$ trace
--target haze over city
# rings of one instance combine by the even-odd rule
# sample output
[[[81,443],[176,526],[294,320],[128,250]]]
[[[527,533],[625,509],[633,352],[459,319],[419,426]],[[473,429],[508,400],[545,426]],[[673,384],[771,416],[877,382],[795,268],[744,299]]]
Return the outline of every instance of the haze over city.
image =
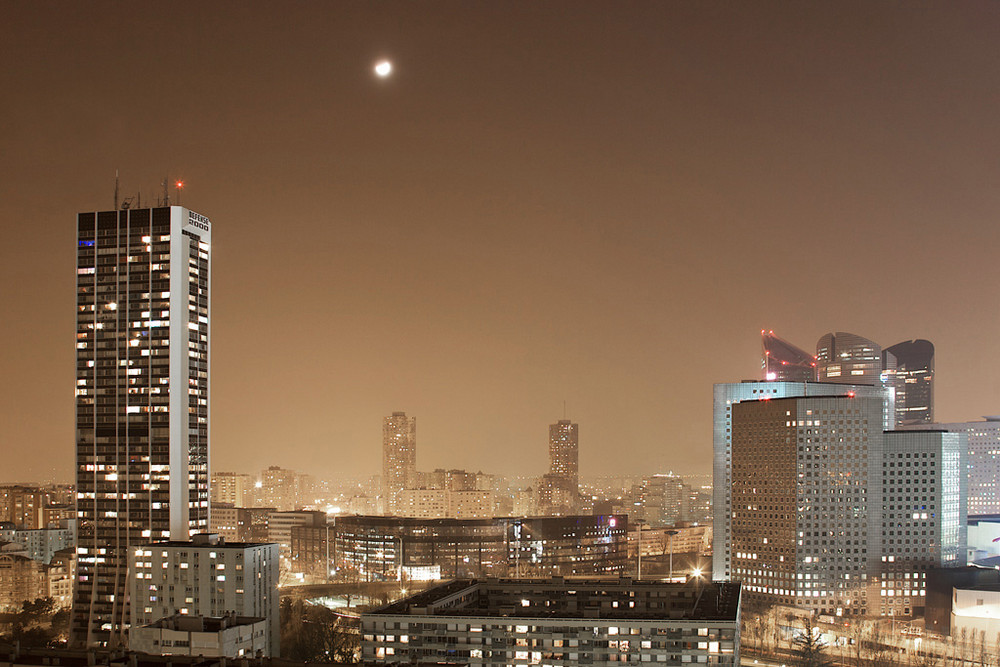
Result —
[[[418,464],[530,475],[545,470],[548,423],[566,416],[579,424],[581,474],[710,471],[712,383],[759,377],[761,327],[810,350],[827,331],[852,331],[885,344],[922,337],[936,344],[936,419],[959,422],[998,412],[995,303],[1000,124],[1000,6],[974,2],[914,6],[660,3],[438,4],[375,3],[285,4],[250,2],[158,6],[103,3],[3,4],[0,83],[0,220],[7,236],[0,252],[0,343],[6,351],[0,410],[8,453],[0,479],[73,479],[75,213],[113,208],[114,176],[119,172],[123,194],[154,204],[163,178],[185,181],[181,203],[213,220],[212,469],[251,471],[273,464],[326,474],[376,474],[381,464],[381,419],[397,409],[417,417]],[[377,77],[372,68],[386,58],[392,75]]]

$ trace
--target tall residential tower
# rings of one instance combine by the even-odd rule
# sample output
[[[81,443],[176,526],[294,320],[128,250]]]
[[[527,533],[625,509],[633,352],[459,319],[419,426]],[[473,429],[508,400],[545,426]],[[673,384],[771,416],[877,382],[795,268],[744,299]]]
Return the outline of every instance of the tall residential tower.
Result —
[[[393,412],[391,416],[385,417],[383,424],[383,483],[386,513],[392,515],[400,511],[399,497],[402,491],[413,486],[416,480],[416,417],[407,417],[405,412]]]
[[[579,472],[578,425],[565,419],[549,426],[549,450],[550,472],[542,477],[540,489],[540,502],[544,514],[565,515],[576,513],[579,505]]]
[[[74,644],[117,644],[123,639],[129,615],[126,599],[129,552],[131,548],[166,539],[187,541],[192,534],[208,530],[209,490],[210,220],[179,205],[154,208],[80,213],[77,222],[76,439],[78,542],[78,568],[71,629]]]

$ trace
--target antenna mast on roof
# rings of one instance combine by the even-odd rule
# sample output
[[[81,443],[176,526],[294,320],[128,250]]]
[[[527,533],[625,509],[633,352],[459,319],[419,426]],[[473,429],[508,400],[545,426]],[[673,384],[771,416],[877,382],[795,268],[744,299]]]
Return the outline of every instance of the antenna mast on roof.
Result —
[[[165,176],[162,182],[163,196],[163,201],[162,206],[168,207],[170,206],[169,191],[168,180]]]
[[[119,172],[116,168],[115,182],[114,193],[114,209],[117,210],[119,205]]]

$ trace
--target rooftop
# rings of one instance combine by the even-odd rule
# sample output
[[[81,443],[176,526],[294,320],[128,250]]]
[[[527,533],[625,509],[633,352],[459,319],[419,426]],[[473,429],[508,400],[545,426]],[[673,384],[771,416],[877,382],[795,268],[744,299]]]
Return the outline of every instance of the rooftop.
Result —
[[[555,577],[550,579],[458,579],[440,585],[371,612],[370,615],[473,616],[525,618],[545,618],[717,620],[737,620],[741,590],[739,583],[691,581],[684,583],[667,583],[654,580],[635,580],[629,577],[615,578],[571,578]]]

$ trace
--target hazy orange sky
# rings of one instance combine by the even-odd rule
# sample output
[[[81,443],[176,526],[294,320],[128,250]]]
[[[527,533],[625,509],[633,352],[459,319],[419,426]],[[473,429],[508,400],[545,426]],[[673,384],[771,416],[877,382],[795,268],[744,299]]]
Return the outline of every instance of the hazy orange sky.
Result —
[[[710,470],[712,383],[755,377],[759,371],[759,330],[765,327],[809,350],[827,330],[851,331],[888,345],[920,336],[936,344],[938,420],[964,420],[998,412],[997,305],[1000,180],[1000,4],[989,2],[872,3],[584,2],[0,2],[0,226],[0,339],[4,363],[0,395],[1,481],[73,478],[75,213],[111,207],[115,169],[125,190],[151,203],[163,176],[187,181],[183,202],[213,221],[212,469],[254,471],[272,463],[324,475],[377,473],[381,464],[381,418],[397,409],[418,417],[418,468],[458,467],[511,474],[545,472],[547,425],[566,414],[580,425],[581,474]],[[379,81],[371,68],[383,56],[395,62],[394,76]]]

